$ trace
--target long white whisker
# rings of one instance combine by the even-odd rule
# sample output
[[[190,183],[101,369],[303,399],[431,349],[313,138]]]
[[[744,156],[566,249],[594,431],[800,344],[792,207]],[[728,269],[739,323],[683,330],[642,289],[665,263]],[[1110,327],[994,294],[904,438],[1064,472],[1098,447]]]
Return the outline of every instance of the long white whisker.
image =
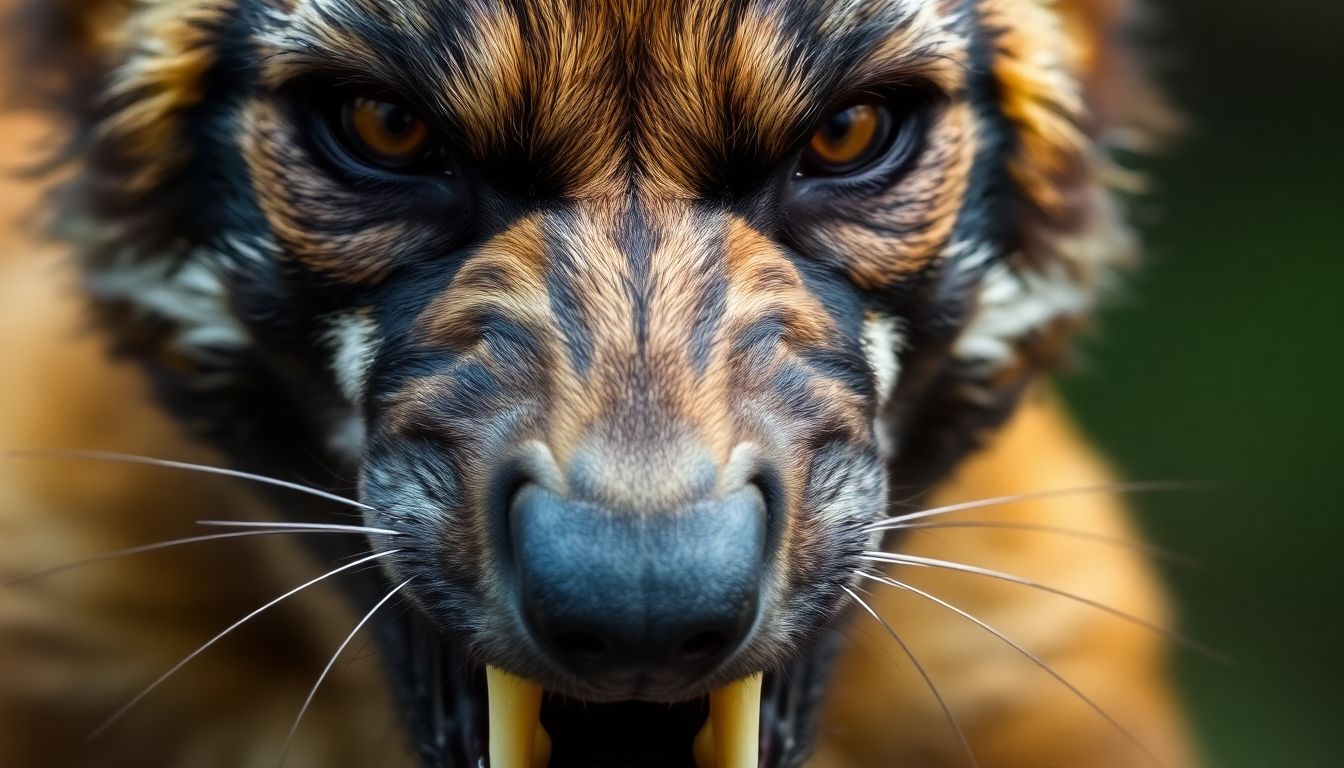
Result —
[[[382,607],[405,587],[410,583],[412,579],[407,579],[390,591],[361,618],[336,650],[310,690],[295,719],[287,737],[278,765],[282,768],[290,751],[294,739],[300,724],[311,704],[319,688],[333,668],[337,660],[352,641],[356,635],[373,616]]]
[[[1107,722],[1156,765],[1162,765],[1162,761],[1130,731],[1098,704],[1037,656],[990,625],[964,610],[927,592],[905,583],[886,576],[878,576],[862,571],[855,571],[861,576],[918,595],[951,611],[974,623],[1014,649],[1069,690]]]
[[[396,536],[402,533],[391,529],[353,525],[297,522],[239,521],[227,520],[199,520],[196,524],[211,527],[272,529],[284,529],[300,531],[312,531],[374,534]]]
[[[842,587],[846,593],[887,631],[913,665],[932,693],[961,744],[966,754],[969,763],[972,768],[977,768],[978,764],[965,733],[938,689],[931,677],[901,637],[879,613],[866,601],[848,587]]]
[[[28,450],[12,450],[3,452],[4,457],[12,459],[46,459],[79,460],[125,463],[196,472],[234,478],[291,490],[366,510],[374,510],[372,506],[319,489],[279,479],[233,469],[113,452],[77,450],[50,451]]]
[[[1012,574],[965,564],[917,556],[882,552],[865,552],[861,557],[869,561],[948,570],[991,578],[1043,591],[1099,610],[1164,637],[1224,663],[1232,663],[1228,656],[1185,636],[1114,607],[1086,597]]]
[[[90,565],[179,546],[210,541],[257,536],[326,532],[328,531],[313,531],[286,526],[282,528],[262,530],[213,534],[189,537],[136,546],[108,552],[51,567],[38,571],[20,576],[0,584],[0,588],[14,586]]]
[[[994,497],[965,502],[894,516],[867,526],[868,531],[888,530],[898,525],[917,520],[961,511],[986,508],[1039,500],[1106,493],[1130,494],[1172,490],[1191,490],[1207,487],[1196,483],[1176,481],[1150,481],[1140,482],[1119,483],[1058,489],[1023,494]]]
[[[1186,566],[1197,567],[1199,562],[1185,554],[1144,542],[1071,528],[1034,523],[1003,521],[958,521],[947,522],[898,524],[883,529],[890,530],[982,529],[999,529],[1038,532],[1059,535],[1140,552],[1161,559]]]
[[[371,554],[327,572],[277,597],[251,612],[216,635],[178,662],[130,700],[98,726],[87,738],[91,741],[97,739],[145,697],[193,659],[238,628],[266,610],[284,600],[328,578],[374,560],[392,555],[402,550],[391,550]]]

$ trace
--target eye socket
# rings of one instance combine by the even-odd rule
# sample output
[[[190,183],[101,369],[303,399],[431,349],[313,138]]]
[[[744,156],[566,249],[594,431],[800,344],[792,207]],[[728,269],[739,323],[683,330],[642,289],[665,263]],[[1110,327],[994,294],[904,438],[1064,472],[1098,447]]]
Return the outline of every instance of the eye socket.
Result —
[[[434,169],[427,167],[434,159],[436,145],[427,122],[412,110],[400,103],[364,95],[357,95],[345,101],[341,107],[340,126],[346,146],[363,161],[387,170],[402,172]]]
[[[849,105],[831,114],[812,137],[803,153],[800,168],[801,175],[822,176],[841,176],[863,170],[880,157],[891,145],[896,126],[890,109],[881,103],[862,102]]]

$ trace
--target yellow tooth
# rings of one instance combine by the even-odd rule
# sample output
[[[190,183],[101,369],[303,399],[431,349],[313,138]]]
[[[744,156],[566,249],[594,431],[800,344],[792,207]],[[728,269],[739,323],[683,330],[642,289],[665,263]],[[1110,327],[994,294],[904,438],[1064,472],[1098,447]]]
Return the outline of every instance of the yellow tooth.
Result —
[[[542,726],[538,723],[535,733],[535,740],[532,755],[532,759],[531,768],[547,768],[549,763],[552,745],[548,734]]]
[[[760,701],[763,675],[757,675],[719,688],[710,692],[710,717],[695,742],[694,751],[697,768],[757,768],[759,756]]]
[[[489,755],[491,768],[543,768],[548,757],[550,745],[539,722],[542,694],[540,686],[493,667],[486,667],[489,720]],[[537,762],[536,757],[543,757],[543,762]],[[542,748],[535,751],[533,746]]]
[[[696,768],[717,768],[717,760],[715,750],[713,723],[707,720],[697,736],[693,744],[693,755]]]

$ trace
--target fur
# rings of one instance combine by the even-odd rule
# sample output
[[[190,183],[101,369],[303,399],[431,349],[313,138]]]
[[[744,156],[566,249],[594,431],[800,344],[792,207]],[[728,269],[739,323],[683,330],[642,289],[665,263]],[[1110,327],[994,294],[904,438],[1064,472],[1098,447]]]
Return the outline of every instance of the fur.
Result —
[[[1153,128],[1157,110],[1123,110],[1140,83],[1116,43],[1126,10],[1110,0],[883,0],[875,2],[381,2],[377,0],[106,0],[35,4],[48,53],[40,80],[73,138],[55,215],[74,251],[73,277],[118,362],[99,360],[93,346],[57,350],[72,317],[66,304],[6,327],[40,323],[50,340],[19,359],[5,404],[45,405],[30,377],[74,378],[63,400],[139,409],[151,395],[175,418],[138,443],[124,416],[102,426],[82,411],[30,417],[5,442],[178,454],[185,431],[241,467],[358,494],[372,508],[364,521],[405,533],[383,571],[347,579],[344,593],[360,603],[408,577],[407,613],[375,622],[389,677],[351,673],[311,716],[297,758],[315,765],[390,764],[404,743],[427,765],[454,764],[437,737],[416,644],[429,637],[469,664],[495,663],[581,698],[585,681],[555,672],[511,615],[497,514],[502,490],[522,478],[616,509],[667,515],[700,492],[699,454],[725,483],[739,474],[760,485],[778,519],[779,552],[766,580],[765,611],[747,646],[702,685],[797,664],[860,619],[845,596],[875,539],[866,528],[912,495],[931,502],[1082,484],[1107,477],[1037,385],[1133,248],[1111,179],[1107,139],[1118,128]],[[15,764],[143,764],[142,744],[168,764],[264,762],[281,716],[250,732],[291,681],[231,656],[212,662],[223,687],[177,692],[101,753],[65,737],[149,675],[140,667],[176,657],[183,632],[214,617],[170,618],[181,601],[219,592],[244,603],[308,562],[361,551],[356,542],[302,550],[255,546],[258,569],[226,562],[230,589],[194,592],[214,561],[175,561],[179,588],[76,590],[88,625],[52,617],[63,597],[48,584],[0,598],[5,666],[43,659],[0,694],[6,712],[39,701],[0,742]],[[984,765],[1129,765],[1135,755],[1082,705],[983,649],[981,636],[885,592],[874,603],[927,657]],[[919,582],[1020,631],[1032,648],[1101,688],[1108,708],[1171,766],[1189,761],[1162,674],[1162,644],[1053,601],[960,578]],[[909,679],[879,679],[861,667],[876,646],[859,643],[843,654],[828,687],[821,660],[803,668],[805,707],[772,765],[796,765],[819,738],[814,765],[956,764],[955,740],[927,721],[942,714]],[[1,519],[32,535],[116,542],[173,527],[174,486],[130,482],[91,500],[40,470],[14,473]],[[398,94],[452,144],[452,176],[392,180],[339,159],[322,116],[353,87]],[[1149,616],[1165,611],[1145,563],[1131,555],[1084,553],[1079,543],[997,533],[959,533],[950,558],[1098,591],[1110,604]],[[828,111],[862,96],[898,105],[920,135],[910,162],[841,182],[792,181],[793,159]],[[1079,520],[1102,533],[1128,533],[1119,506],[1106,498],[1077,504],[1025,503],[996,514],[1015,521]],[[316,607],[311,632],[258,639],[268,660],[312,662],[305,645],[348,617],[334,604]],[[222,515],[328,519],[317,505],[279,506],[198,486]],[[46,653],[30,640],[52,634],[80,648],[134,646],[141,655],[114,673],[80,653]],[[34,516],[67,496],[135,516],[97,527],[70,516]],[[1,576],[23,572],[42,548],[6,548]],[[79,702],[51,682],[78,671],[96,676]],[[128,628],[116,620],[130,595],[158,620]],[[16,260],[13,282],[60,294]],[[130,585],[152,571],[118,565]],[[106,378],[119,383],[93,392],[73,386]]]

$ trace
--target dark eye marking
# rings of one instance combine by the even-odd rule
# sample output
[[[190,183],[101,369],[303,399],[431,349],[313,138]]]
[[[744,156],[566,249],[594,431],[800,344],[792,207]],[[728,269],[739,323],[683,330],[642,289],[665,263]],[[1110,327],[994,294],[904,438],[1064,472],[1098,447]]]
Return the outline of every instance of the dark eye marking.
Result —
[[[813,136],[803,154],[803,167],[815,175],[840,175],[865,167],[886,145],[893,129],[893,120],[890,110],[882,104],[860,103],[832,113]]]
[[[341,92],[326,100],[318,109],[323,128],[333,141],[327,142],[325,148],[338,163],[400,176],[428,176],[451,175],[452,169],[446,144],[421,114],[395,97],[369,92]]]
[[[909,166],[922,148],[927,127],[928,100],[913,96],[906,98],[871,99],[851,102],[833,111],[821,122],[803,150],[797,166],[796,177],[803,179],[839,179],[864,175],[871,171],[894,176]]]
[[[364,156],[372,161],[389,168],[400,168],[419,159],[431,142],[430,131],[425,121],[402,104],[358,95],[343,105],[343,126],[347,141]]]

